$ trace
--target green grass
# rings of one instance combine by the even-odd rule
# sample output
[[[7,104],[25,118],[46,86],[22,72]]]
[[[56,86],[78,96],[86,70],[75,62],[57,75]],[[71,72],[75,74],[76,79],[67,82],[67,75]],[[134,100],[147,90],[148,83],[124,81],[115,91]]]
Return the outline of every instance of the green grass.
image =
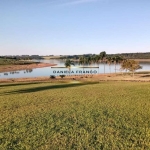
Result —
[[[57,149],[66,150],[72,149],[77,150],[93,150],[97,149],[112,150],[129,150],[127,149],[133,150],[150,149],[150,83],[120,82],[102,82],[98,83],[32,83],[18,83],[0,84],[0,141],[0,150],[53,150]]]

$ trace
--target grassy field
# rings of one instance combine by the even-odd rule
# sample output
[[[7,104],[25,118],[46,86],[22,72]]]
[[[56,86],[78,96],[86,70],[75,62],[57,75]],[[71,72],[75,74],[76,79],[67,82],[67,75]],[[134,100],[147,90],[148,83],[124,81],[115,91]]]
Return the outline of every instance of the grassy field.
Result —
[[[150,83],[124,82],[120,82],[80,83],[46,83],[42,82],[28,83],[21,83],[1,83],[0,86],[0,143],[0,149],[3,150],[66,150],[72,149],[77,150],[93,150],[97,149],[112,150],[121,150],[119,149],[128,150],[139,150],[143,149],[147,150],[150,149]]]

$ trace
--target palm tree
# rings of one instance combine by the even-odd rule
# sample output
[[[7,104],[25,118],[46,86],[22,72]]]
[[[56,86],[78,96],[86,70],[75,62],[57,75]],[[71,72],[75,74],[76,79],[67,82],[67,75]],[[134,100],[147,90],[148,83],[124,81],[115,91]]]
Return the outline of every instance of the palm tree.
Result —
[[[71,65],[75,65],[74,62],[69,59],[67,59],[65,63],[65,67],[69,69],[69,74],[71,70]]]
[[[85,65],[89,65],[89,61],[88,57],[84,57],[84,63]]]
[[[111,64],[113,61],[112,57],[110,56],[109,56],[105,59],[107,59],[107,63],[109,64],[109,69],[111,74]]]
[[[84,56],[83,56],[79,58],[79,65],[82,65],[83,67],[83,73],[84,71],[85,58]]]
[[[100,55],[97,55],[96,58],[96,64],[97,62],[99,69],[100,67],[100,63],[102,60]],[[100,72],[100,71],[99,70],[99,72]]]
[[[91,56],[90,58],[89,56],[89,65],[96,63],[96,59],[95,56]],[[92,69],[94,68],[92,67],[91,67]]]
[[[120,62],[121,58],[121,57],[117,55],[112,58],[115,65],[115,74],[116,72],[116,64]]]
[[[104,64],[104,72],[105,74],[105,69],[106,57],[106,53],[107,52],[103,51],[100,53],[100,57],[102,61]]]
[[[89,56],[87,59],[87,63],[90,65],[90,69],[91,67],[92,61],[93,63],[92,57]]]
[[[101,59],[100,55],[96,55],[91,58],[93,64],[94,63],[98,65],[98,69],[99,67],[99,64],[101,60]],[[99,68],[98,70],[99,73]]]

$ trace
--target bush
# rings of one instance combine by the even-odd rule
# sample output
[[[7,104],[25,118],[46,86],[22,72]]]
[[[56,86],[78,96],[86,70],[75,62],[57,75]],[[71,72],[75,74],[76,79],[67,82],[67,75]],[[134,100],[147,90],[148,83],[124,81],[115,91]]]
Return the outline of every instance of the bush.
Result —
[[[61,78],[64,78],[66,76],[64,75],[60,75]]]
[[[57,78],[53,75],[50,75],[51,80],[52,79]]]

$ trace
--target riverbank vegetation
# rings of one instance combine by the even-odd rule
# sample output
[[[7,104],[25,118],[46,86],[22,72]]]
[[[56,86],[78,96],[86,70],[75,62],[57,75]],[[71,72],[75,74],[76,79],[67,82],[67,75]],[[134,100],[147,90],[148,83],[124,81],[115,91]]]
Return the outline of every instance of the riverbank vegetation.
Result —
[[[138,59],[140,61],[145,61],[150,60],[150,52],[146,52],[144,53],[125,53],[111,54],[107,54],[108,57],[114,57],[118,55],[121,57],[125,58],[126,59]],[[62,56],[62,55],[59,57],[57,56],[58,59],[78,59],[83,56],[85,57],[89,57],[97,55],[98,54],[84,54],[82,55],[72,55]],[[51,58],[53,57],[52,55]],[[44,57],[47,58],[49,57]]]
[[[111,64],[114,64],[115,66],[115,74],[117,69],[116,66],[118,64],[122,65],[121,66],[119,69],[120,71],[124,71],[124,70],[132,72],[133,77],[135,72],[135,71],[139,69],[143,69],[142,68],[139,64],[139,62],[134,60],[126,59],[118,55],[116,55],[112,57],[108,55],[107,55],[105,51],[104,51],[102,52],[98,55],[90,56],[83,56],[79,58],[77,62],[78,62],[79,65],[83,65],[82,66],[84,70],[84,66],[87,65],[91,66],[91,64],[97,64],[99,67],[99,65],[101,62],[104,66],[104,74],[105,72],[105,65],[108,64],[109,66],[110,74],[111,72]],[[74,65],[73,61],[69,59],[66,59],[65,66],[70,68],[72,64],[73,63]]]
[[[31,55],[22,55],[18,56],[20,55],[12,56],[0,56],[0,58],[14,59],[21,60],[26,60],[39,59],[37,60],[44,59],[49,59],[47,60],[52,59],[72,59],[76,60],[83,56],[85,57],[94,56],[98,54],[84,54],[82,55],[56,55],[58,56],[54,55],[49,55],[45,56],[33,55],[29,56]],[[107,54],[108,57],[116,57],[114,56],[118,55],[126,59],[135,59],[139,61],[150,61],[150,52],[140,53],[141,52],[137,53],[125,53],[111,54]]]
[[[0,56],[0,58],[7,59],[21,60],[28,60],[39,59],[37,60],[42,59],[43,59],[41,56],[37,55],[30,55],[32,56],[26,55],[17,55],[15,56],[11,55],[13,56],[10,55],[8,56]]]
[[[12,72],[22,70],[31,70],[36,68],[40,68],[54,66],[57,64],[43,63],[30,61],[18,60],[12,59],[8,59],[0,58],[0,73],[3,72]]]
[[[0,66],[3,65],[23,65],[32,64],[36,62],[21,60],[23,61],[19,60],[10,58],[0,58]]]
[[[131,149],[150,149],[150,91],[150,83],[134,82],[82,82],[68,83],[67,81],[63,83],[57,82],[53,83],[47,82],[32,82],[0,83],[0,115],[1,113],[0,122],[0,150],[11,149],[34,149],[38,150],[59,149]]]

